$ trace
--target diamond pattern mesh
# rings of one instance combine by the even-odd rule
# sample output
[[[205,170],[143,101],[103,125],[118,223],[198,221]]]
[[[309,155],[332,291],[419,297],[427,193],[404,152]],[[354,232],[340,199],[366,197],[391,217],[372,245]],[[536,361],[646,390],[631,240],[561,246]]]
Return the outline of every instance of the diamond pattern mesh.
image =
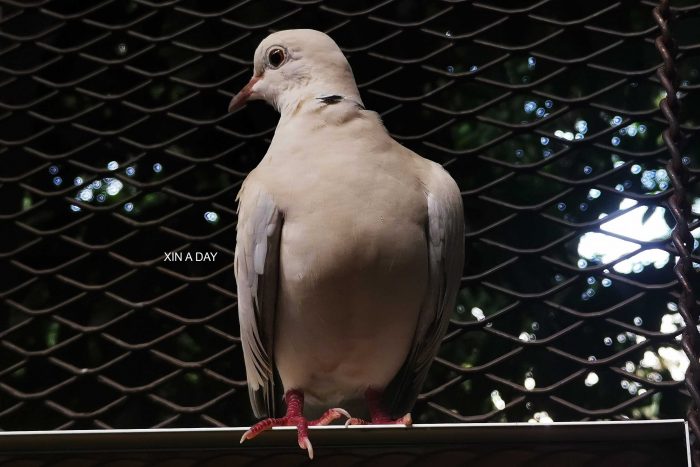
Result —
[[[649,1],[480,0],[470,1],[261,0],[257,1],[147,0],[82,2],[1,0],[0,5],[0,282],[0,428],[4,430],[226,426],[252,423],[239,342],[232,261],[235,244],[235,196],[244,177],[264,155],[278,119],[272,109],[258,103],[230,115],[225,112],[228,100],[250,77],[253,48],[270,31],[310,26],[329,32],[350,58],[366,107],[378,111],[396,140],[446,167],[463,189],[468,226],[466,270],[452,324],[413,415],[416,422],[570,420],[681,417],[689,404],[680,339],[684,324],[678,309],[679,287],[673,268],[677,252],[670,238],[674,221],[665,204],[674,190],[666,165],[669,156],[661,134],[668,124],[658,105],[664,94],[655,71],[662,61],[653,40],[660,34]],[[700,8],[691,0],[674,2],[674,36],[678,44],[683,162],[690,171],[689,194],[697,194],[700,63]],[[213,262],[163,262],[165,251],[216,251]]]

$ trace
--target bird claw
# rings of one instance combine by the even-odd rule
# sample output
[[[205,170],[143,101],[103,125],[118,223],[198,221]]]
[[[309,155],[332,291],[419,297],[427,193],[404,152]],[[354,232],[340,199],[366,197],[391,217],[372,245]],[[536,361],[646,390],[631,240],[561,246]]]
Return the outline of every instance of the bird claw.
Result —
[[[409,412],[402,417],[398,419],[397,419],[395,423],[400,424],[402,424],[408,427],[412,426],[413,423],[411,413]]]
[[[304,436],[299,439],[299,445],[301,449],[306,449],[308,453],[309,459],[313,459],[314,457],[314,452],[313,447],[308,437]]]
[[[324,426],[328,425],[342,416],[347,418],[351,418],[351,415],[345,410],[341,408],[333,408],[326,411],[322,416],[315,420],[309,422],[309,426]]]
[[[381,418],[374,419],[370,422],[363,419],[357,418],[350,418],[346,421],[345,426],[347,427],[351,425],[389,425],[393,424],[404,425],[408,427],[412,426],[412,418],[410,413],[408,413],[403,416],[399,418],[394,420]]]
[[[252,433],[252,432],[249,428],[243,435],[240,440],[240,444],[241,444],[248,439],[249,435],[253,434]]]
[[[345,410],[341,408],[335,408],[331,409],[339,413],[349,419],[352,418],[348,411]]]
[[[319,419],[312,421],[308,421],[301,415],[293,415],[280,418],[272,418],[260,421],[244,433],[240,439],[240,443],[253,438],[265,431],[273,427],[282,426],[296,426],[298,434],[298,443],[301,449],[306,449],[310,459],[313,459],[314,453],[313,447],[308,437],[308,426],[317,426],[327,425],[343,416],[351,418],[350,414],[345,410],[341,408],[333,408],[325,412]]]
[[[348,419],[345,423],[345,427],[347,427],[353,425],[366,425],[370,423],[366,421],[367,420],[351,417],[353,418],[348,418]]]

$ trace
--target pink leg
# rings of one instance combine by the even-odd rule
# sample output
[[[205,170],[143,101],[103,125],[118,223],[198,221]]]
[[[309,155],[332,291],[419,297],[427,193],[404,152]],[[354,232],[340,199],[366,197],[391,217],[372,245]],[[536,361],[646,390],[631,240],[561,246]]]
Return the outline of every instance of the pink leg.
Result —
[[[410,413],[407,414],[397,419],[393,419],[388,412],[382,407],[381,400],[382,393],[369,387],[365,393],[365,398],[370,413],[371,421],[367,421],[363,419],[355,418],[349,418],[346,423],[346,426],[351,425],[385,424],[402,424],[408,426],[412,426],[412,419]]]
[[[240,441],[242,444],[245,440],[254,438],[262,432],[276,426],[296,426],[298,434],[298,443],[301,449],[306,449],[311,459],[313,459],[313,448],[308,436],[308,426],[316,426],[327,425],[333,421],[343,416],[350,418],[350,415],[345,410],[338,408],[330,409],[317,419],[309,422],[303,415],[303,407],[304,397],[302,392],[297,390],[290,390],[285,393],[285,400],[287,407],[287,411],[284,417],[278,418],[270,418],[263,420],[252,426],[249,430],[245,432]]]

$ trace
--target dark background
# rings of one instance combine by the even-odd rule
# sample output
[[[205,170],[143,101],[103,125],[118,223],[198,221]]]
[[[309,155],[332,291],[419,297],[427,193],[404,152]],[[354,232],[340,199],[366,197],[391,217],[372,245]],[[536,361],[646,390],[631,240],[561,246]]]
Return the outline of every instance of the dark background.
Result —
[[[235,243],[235,196],[244,176],[262,159],[278,116],[261,102],[227,115],[229,97],[249,80],[254,48],[270,31],[307,26],[329,32],[350,58],[366,108],[378,111],[394,138],[426,157],[444,164],[463,190],[468,229],[463,285],[451,328],[413,415],[416,422],[626,419],[683,417],[689,399],[683,385],[679,336],[682,331],[670,231],[647,239],[647,225],[675,225],[664,205],[672,189],[664,166],[669,157],[660,135],[666,123],[657,106],[664,94],[654,72],[662,60],[653,43],[658,32],[650,1],[481,0],[476,1],[241,0],[26,1],[0,0],[0,385],[0,430],[177,427],[248,425],[252,421],[238,336],[233,258]],[[694,192],[699,153],[700,13],[696,0],[674,1],[674,36],[678,42],[685,158]],[[214,263],[163,263],[164,250],[219,251]],[[618,216],[627,229],[606,232],[604,223]],[[593,254],[588,248],[592,233],[600,233]]]

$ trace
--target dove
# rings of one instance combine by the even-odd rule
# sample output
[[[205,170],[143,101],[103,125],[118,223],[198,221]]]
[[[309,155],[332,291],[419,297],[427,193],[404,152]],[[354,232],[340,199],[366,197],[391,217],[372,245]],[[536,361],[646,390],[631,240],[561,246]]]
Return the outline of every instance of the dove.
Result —
[[[442,166],[420,156],[396,142],[387,131],[377,113],[364,108],[349,62],[329,35],[310,29],[276,31],[263,40],[255,50],[253,77],[230,101],[229,112],[237,111],[251,100],[265,100],[281,114],[272,140],[259,165],[246,176],[238,195],[237,240],[234,259],[241,341],[251,404],[256,417],[265,419],[252,426],[243,436],[240,443],[276,426],[296,426],[299,446],[313,458],[308,426],[326,425],[344,417],[347,424],[412,424],[410,413],[445,334],[460,284],[464,258],[464,224],[462,198],[457,184]],[[286,414],[276,414],[276,395],[284,394]],[[364,417],[351,417],[349,407],[361,411]]]

